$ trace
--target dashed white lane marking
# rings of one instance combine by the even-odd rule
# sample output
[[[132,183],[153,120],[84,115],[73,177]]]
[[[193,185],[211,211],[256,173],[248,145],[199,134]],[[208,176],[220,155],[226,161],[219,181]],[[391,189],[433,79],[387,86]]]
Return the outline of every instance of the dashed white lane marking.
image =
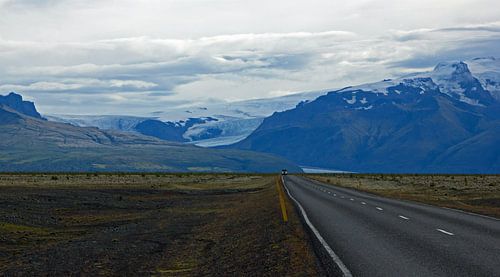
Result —
[[[338,196],[335,194],[334,192],[334,196]]]
[[[382,211],[383,209],[379,207],[376,207],[376,209]]]
[[[449,232],[442,229],[435,229],[438,231],[448,235],[452,236],[455,234],[450,232]]]
[[[362,205],[366,205],[366,203],[365,202],[361,202]]]
[[[399,218],[401,218],[405,220],[409,220],[409,218],[402,215],[399,215]]]
[[[341,198],[346,198],[343,196],[341,196]]]
[[[352,201],[354,201],[354,199],[352,198],[349,199]]]
[[[330,190],[329,192],[328,190],[328,194],[331,194]]]

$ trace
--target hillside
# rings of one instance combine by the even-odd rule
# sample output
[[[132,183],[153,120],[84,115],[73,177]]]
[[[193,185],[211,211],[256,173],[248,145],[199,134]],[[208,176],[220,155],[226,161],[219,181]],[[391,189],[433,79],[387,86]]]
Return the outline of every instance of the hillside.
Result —
[[[275,172],[287,167],[300,172],[300,169],[288,161],[266,154],[262,154],[248,151],[207,149],[194,146],[170,142],[138,134],[114,131],[105,131],[95,128],[84,128],[66,124],[47,121],[43,119],[28,116],[12,108],[2,105],[0,109],[0,171],[154,171],[165,171],[169,172],[188,171],[207,171],[222,172],[226,171],[243,172]]]
[[[498,146],[500,134],[500,106],[493,93],[485,89],[479,80],[472,75],[464,62],[439,64],[432,72],[408,77],[333,91],[309,103],[303,103],[291,110],[277,113],[266,119],[248,138],[230,147],[278,154],[302,165],[363,172],[420,172],[473,173],[500,173],[500,150]]]

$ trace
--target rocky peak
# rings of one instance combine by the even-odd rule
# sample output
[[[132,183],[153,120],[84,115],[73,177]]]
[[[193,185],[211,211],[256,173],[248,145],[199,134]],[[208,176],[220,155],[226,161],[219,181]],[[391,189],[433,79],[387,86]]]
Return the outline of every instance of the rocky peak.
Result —
[[[0,95],[0,106],[2,105],[14,110],[25,115],[41,119],[42,118],[41,116],[36,109],[34,103],[29,101],[24,101],[21,95],[18,94],[14,92],[10,92],[8,95],[4,96]]]
[[[473,105],[489,105],[495,101],[489,92],[484,90],[480,82],[474,77],[466,63],[461,61],[459,62],[447,62],[439,63],[434,69],[431,74],[433,81],[439,86],[440,91],[460,101]]]
[[[459,62],[443,62],[438,64],[434,69],[432,75],[440,79],[451,80],[462,80],[466,79],[468,80],[473,78],[472,74],[469,69],[467,64],[461,61]]]

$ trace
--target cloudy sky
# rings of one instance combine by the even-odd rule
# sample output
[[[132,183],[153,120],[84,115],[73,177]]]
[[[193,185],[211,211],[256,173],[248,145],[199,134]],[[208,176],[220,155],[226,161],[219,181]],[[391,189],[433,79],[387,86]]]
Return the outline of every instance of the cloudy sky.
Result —
[[[0,94],[16,91],[35,101],[41,113],[84,114],[124,114],[143,115],[172,107],[212,101],[229,101],[285,95],[296,92],[335,88],[394,77],[408,72],[427,70],[442,60],[463,60],[483,56],[500,57],[500,5],[497,0],[307,0],[88,0],[0,0]]]

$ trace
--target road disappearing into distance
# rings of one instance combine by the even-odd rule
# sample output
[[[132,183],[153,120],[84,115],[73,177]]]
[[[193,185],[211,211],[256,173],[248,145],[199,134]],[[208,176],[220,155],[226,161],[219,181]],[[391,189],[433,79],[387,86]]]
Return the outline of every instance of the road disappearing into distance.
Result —
[[[484,216],[412,202],[385,198],[371,194],[325,184],[305,177],[288,175],[283,177],[285,187],[289,195],[296,203],[307,218],[306,222],[316,230],[318,234],[313,233],[325,249],[331,248],[331,257],[345,276],[500,276],[500,220]]]

